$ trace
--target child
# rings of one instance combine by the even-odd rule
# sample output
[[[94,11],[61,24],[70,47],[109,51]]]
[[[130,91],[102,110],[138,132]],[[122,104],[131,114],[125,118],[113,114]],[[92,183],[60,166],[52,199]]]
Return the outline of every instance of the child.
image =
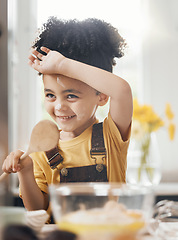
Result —
[[[34,153],[22,161],[18,160],[23,153],[19,150],[12,153],[7,157],[3,165],[3,171],[8,172],[18,172],[21,194],[25,206],[28,210],[47,209],[49,204],[48,193],[48,185],[52,183],[67,182],[105,181],[114,182],[125,182],[126,168],[126,159],[131,127],[132,115],[132,96],[130,86],[126,81],[112,73],[112,68],[115,63],[114,58],[123,56],[123,50],[125,46],[125,41],[118,33],[116,29],[109,24],[103,21],[95,19],[88,19],[84,21],[71,20],[69,21],[62,21],[52,17],[43,26],[42,30],[33,47],[32,53],[29,57],[31,67],[43,74],[43,78],[45,99],[45,107],[50,116],[55,120],[60,129],[60,137],[58,148],[51,152],[42,152]],[[110,104],[109,113],[102,124],[98,124],[95,114],[98,107],[106,104],[108,100],[110,97]]]

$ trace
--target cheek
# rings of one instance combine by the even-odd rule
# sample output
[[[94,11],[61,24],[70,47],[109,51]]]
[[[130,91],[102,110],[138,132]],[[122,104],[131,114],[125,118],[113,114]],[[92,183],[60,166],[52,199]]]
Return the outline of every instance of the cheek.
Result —
[[[73,106],[72,111],[73,109],[73,113],[74,111],[77,116],[79,120],[81,120],[86,116],[87,112],[87,107],[85,106],[82,105],[84,104],[78,104],[80,105]]]
[[[49,114],[52,114],[53,112],[53,105],[50,103],[45,101],[44,104],[44,106],[46,110]]]
[[[78,120],[82,120],[83,119],[87,116],[86,113],[86,109],[83,109],[83,112],[82,109],[81,110],[78,114]]]
[[[95,112],[97,107],[95,106],[97,105],[92,105],[92,106],[90,105],[88,106],[83,106],[79,109],[78,114],[78,119],[81,120],[87,118],[87,119],[92,116]]]
[[[88,110],[88,106],[82,104],[76,107],[78,108],[76,110],[79,112],[77,113],[83,114],[81,113],[86,114]]]

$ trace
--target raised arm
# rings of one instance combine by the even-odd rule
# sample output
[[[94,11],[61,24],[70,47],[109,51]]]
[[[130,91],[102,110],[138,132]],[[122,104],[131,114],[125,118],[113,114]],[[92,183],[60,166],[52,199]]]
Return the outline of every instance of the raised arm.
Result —
[[[56,51],[52,51],[46,48],[42,47],[42,50],[48,54],[45,56],[39,53],[35,50],[32,51],[33,55],[29,57],[30,61],[29,64],[36,70],[44,74],[60,74],[72,78],[79,80],[89,85],[94,88],[98,91],[104,93],[110,97],[110,113],[113,120],[115,122],[121,133],[123,140],[127,140],[128,134],[128,130],[131,123],[132,115],[132,95],[130,87],[128,83],[123,79],[107,71],[73,60],[65,57]],[[38,57],[41,61],[36,58]]]

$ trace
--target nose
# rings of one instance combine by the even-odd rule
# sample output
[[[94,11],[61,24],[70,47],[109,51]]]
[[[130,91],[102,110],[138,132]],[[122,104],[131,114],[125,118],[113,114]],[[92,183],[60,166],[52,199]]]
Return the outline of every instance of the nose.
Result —
[[[61,104],[59,103],[55,106],[55,110],[58,110],[58,112],[61,108]]]
[[[65,101],[60,100],[59,102],[59,99],[56,103],[55,107],[55,111],[62,111],[67,109],[67,106]]]

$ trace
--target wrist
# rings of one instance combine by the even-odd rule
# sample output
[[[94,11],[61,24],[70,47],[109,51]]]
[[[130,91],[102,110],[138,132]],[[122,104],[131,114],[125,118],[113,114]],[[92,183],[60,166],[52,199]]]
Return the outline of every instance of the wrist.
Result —
[[[63,58],[61,59],[59,59],[59,61],[56,67],[57,69],[56,73],[57,72],[58,75],[60,72],[61,75],[65,75],[67,67],[68,62],[68,58],[67,58],[63,56]]]

